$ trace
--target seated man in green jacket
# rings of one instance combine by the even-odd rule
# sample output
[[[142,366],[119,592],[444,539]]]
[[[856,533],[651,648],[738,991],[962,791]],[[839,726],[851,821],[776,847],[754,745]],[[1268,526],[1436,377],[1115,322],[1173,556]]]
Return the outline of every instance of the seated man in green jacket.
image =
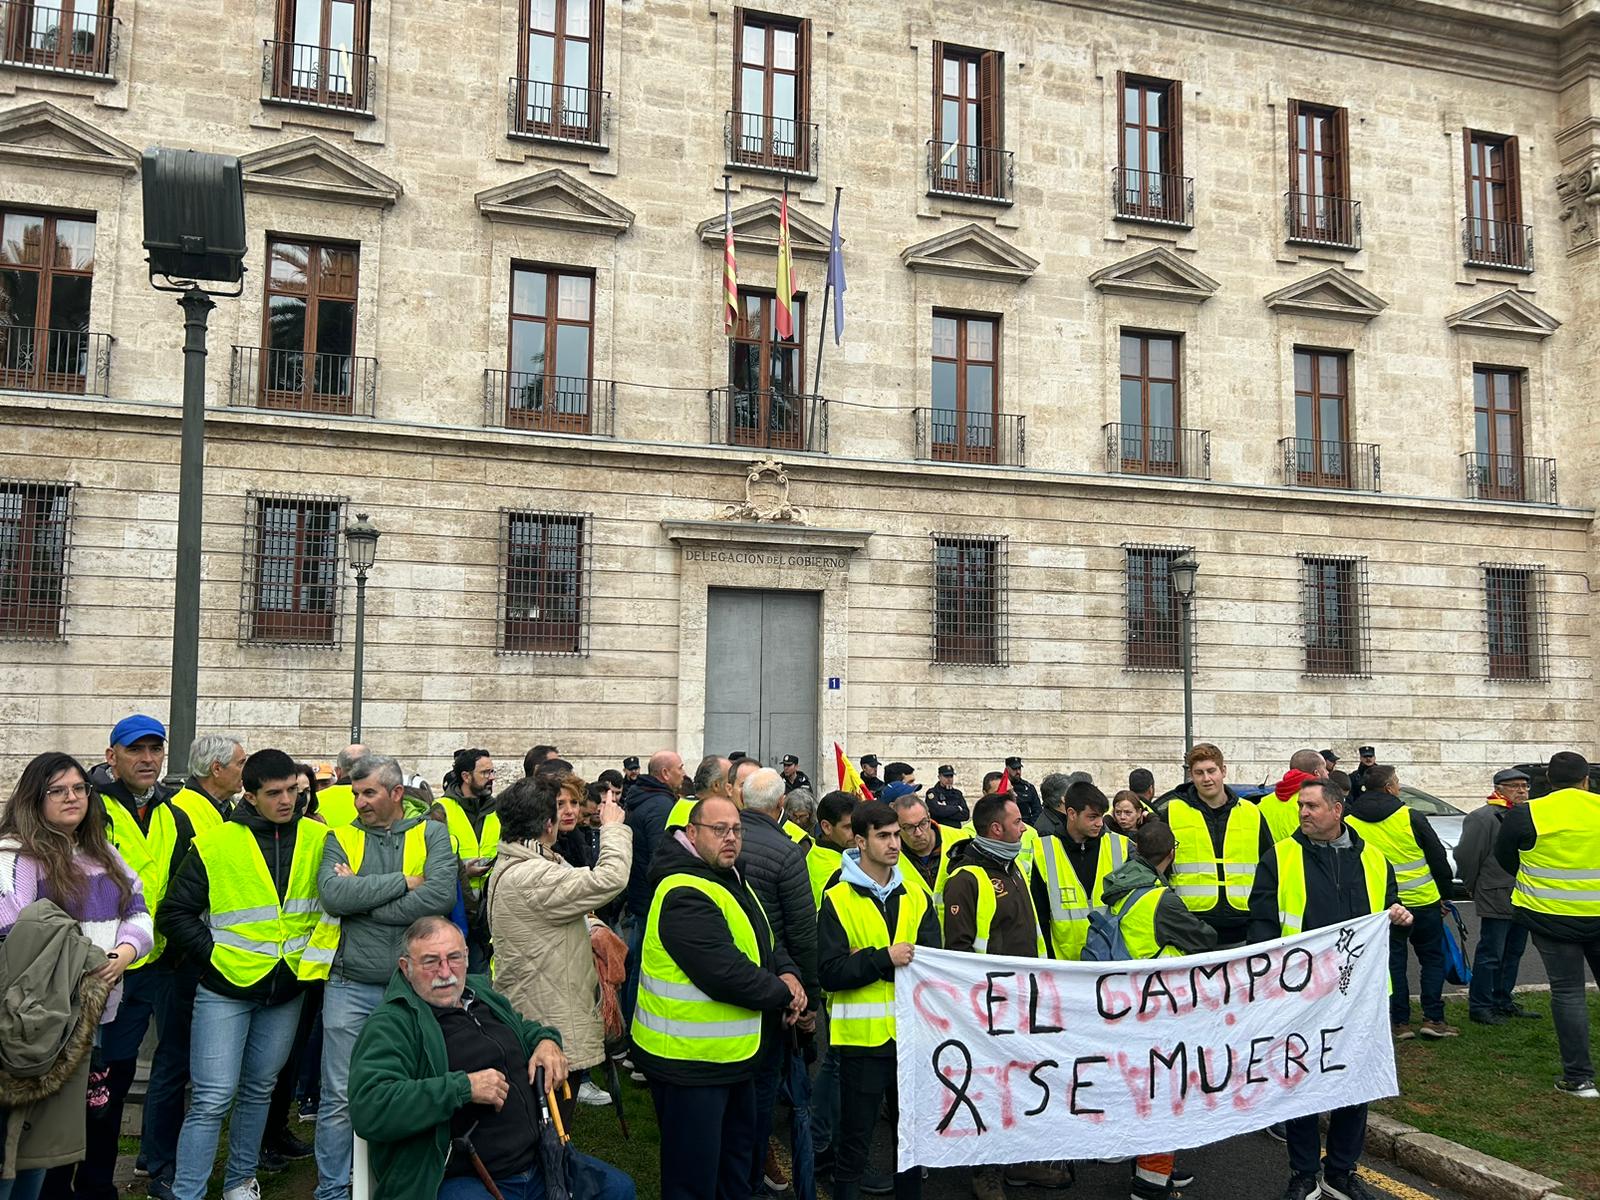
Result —
[[[547,1087],[559,1087],[568,1070],[558,1031],[524,1018],[481,977],[466,978],[467,948],[460,930],[446,918],[430,916],[419,919],[406,931],[399,968],[357,1040],[351,1060],[350,1107],[355,1133],[369,1142],[376,1200],[490,1200],[479,1172],[480,1163],[505,1200],[544,1200],[547,1194],[538,1149],[539,1100],[531,1084],[536,1070],[543,1067]],[[577,1167],[595,1200],[635,1200],[635,1186],[626,1173],[573,1151]]]

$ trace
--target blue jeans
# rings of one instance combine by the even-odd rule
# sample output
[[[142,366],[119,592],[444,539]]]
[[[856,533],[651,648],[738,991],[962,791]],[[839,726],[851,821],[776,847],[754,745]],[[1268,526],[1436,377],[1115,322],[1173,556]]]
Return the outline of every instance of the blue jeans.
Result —
[[[1508,918],[1481,917],[1477,944],[1472,966],[1473,975],[1469,988],[1469,1012],[1474,1016],[1510,1012],[1514,1004],[1512,993],[1516,983],[1520,962],[1527,944],[1528,932],[1526,927]]]
[[[193,1088],[191,1104],[180,1135],[173,1189],[179,1200],[204,1200],[224,1120],[229,1123],[229,1152],[223,1180],[224,1192],[254,1178],[274,1084],[291,1051],[304,996],[272,1006],[222,996],[201,986],[195,995],[190,1072]]]
[[[1414,919],[1410,927],[1391,926],[1390,967],[1393,990],[1390,997],[1391,1022],[1397,1024],[1408,1024],[1410,1020],[1410,994],[1407,970],[1407,944],[1414,948],[1419,962],[1422,1015],[1425,1021],[1444,1021],[1442,992],[1445,971],[1443,941],[1443,914],[1438,902],[1417,907],[1407,906]]]
[[[365,1021],[381,1002],[385,985],[354,982],[334,976],[324,988],[323,1017],[322,1079],[315,1140],[318,1180],[314,1200],[350,1200],[353,1145],[353,1132],[348,1107],[350,1062],[354,1044]]]
[[[819,1151],[832,1148],[834,1132],[840,1106],[839,1061],[837,1052],[830,1043],[823,1053],[818,1071],[813,1081],[810,1115],[810,1122],[814,1146]],[[831,1044],[831,1026],[825,1008],[818,1012],[818,1045],[822,1044],[824,1033],[828,1034]]]
[[[575,1167],[588,1187],[581,1193],[585,1200],[635,1200],[636,1192],[633,1180],[622,1171],[589,1156],[572,1151]],[[495,1179],[495,1183],[505,1200],[545,1200],[547,1193],[541,1168],[537,1166],[516,1176]],[[440,1187],[435,1200],[490,1200],[490,1194],[476,1175],[446,1177]]]
[[[44,1167],[18,1171],[13,1179],[0,1179],[0,1200],[37,1200],[43,1185],[46,1172]]]

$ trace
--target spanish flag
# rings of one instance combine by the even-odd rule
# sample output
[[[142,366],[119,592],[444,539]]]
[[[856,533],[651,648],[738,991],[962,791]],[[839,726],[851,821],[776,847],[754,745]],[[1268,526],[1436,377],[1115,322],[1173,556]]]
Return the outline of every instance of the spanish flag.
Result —
[[[874,797],[854,765],[848,758],[839,744],[834,743],[838,784],[838,790],[858,795],[865,802],[871,802]]]
[[[725,183],[725,225],[723,282],[725,335],[732,338],[737,326],[739,314],[737,271],[734,234],[731,219],[731,189]]]
[[[793,309],[792,261],[789,219],[789,199],[786,181],[781,204],[777,264],[774,329],[778,337],[791,341],[795,339],[795,327]]]

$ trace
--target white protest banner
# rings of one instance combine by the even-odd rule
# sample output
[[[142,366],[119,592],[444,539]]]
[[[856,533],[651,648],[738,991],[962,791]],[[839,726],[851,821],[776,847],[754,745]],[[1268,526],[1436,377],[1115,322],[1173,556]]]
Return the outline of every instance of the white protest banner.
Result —
[[[899,1168],[1113,1157],[1165,1152],[1208,1144],[1276,1122],[1398,1094],[1387,1008],[1389,920],[1383,912],[1301,935],[1228,951],[1126,963],[1062,962],[918,949],[913,962],[895,977],[899,1100]]]

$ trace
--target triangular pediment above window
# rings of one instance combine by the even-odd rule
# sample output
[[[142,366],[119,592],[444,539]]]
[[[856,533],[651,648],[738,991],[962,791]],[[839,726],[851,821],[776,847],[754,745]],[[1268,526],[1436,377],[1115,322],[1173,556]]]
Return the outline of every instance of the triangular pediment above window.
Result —
[[[778,245],[782,203],[775,197],[770,197],[732,212],[736,248],[748,247],[776,254]],[[791,254],[795,257],[826,258],[831,239],[831,230],[800,212],[791,200],[789,212]],[[721,213],[699,224],[697,231],[702,241],[719,245],[724,240],[724,218]]]
[[[113,174],[133,174],[139,169],[141,157],[139,151],[47,101],[39,101],[0,113],[0,161],[21,163],[34,168],[42,167]]]
[[[312,135],[242,156],[240,161],[246,190],[302,196],[333,202],[382,207],[392,207],[404,190],[399,182],[321,137]]]
[[[1266,296],[1265,303],[1275,311],[1362,322],[1370,321],[1388,307],[1388,302],[1362,286],[1346,272],[1336,267],[1325,270]]]
[[[1210,298],[1220,286],[1217,282],[1196,269],[1167,247],[1158,247],[1090,274],[1089,280],[1100,292],[1194,303],[1200,303]]]
[[[1514,290],[1505,290],[1446,317],[1446,325],[1459,331],[1517,338],[1542,339],[1556,331],[1562,323]]]
[[[475,198],[479,213],[493,221],[586,232],[615,237],[625,233],[635,221],[634,213],[562,169],[552,169],[477,193]]]
[[[985,227],[973,223],[907,248],[900,253],[901,260],[910,270],[1021,282],[1032,276],[1041,264]]]

